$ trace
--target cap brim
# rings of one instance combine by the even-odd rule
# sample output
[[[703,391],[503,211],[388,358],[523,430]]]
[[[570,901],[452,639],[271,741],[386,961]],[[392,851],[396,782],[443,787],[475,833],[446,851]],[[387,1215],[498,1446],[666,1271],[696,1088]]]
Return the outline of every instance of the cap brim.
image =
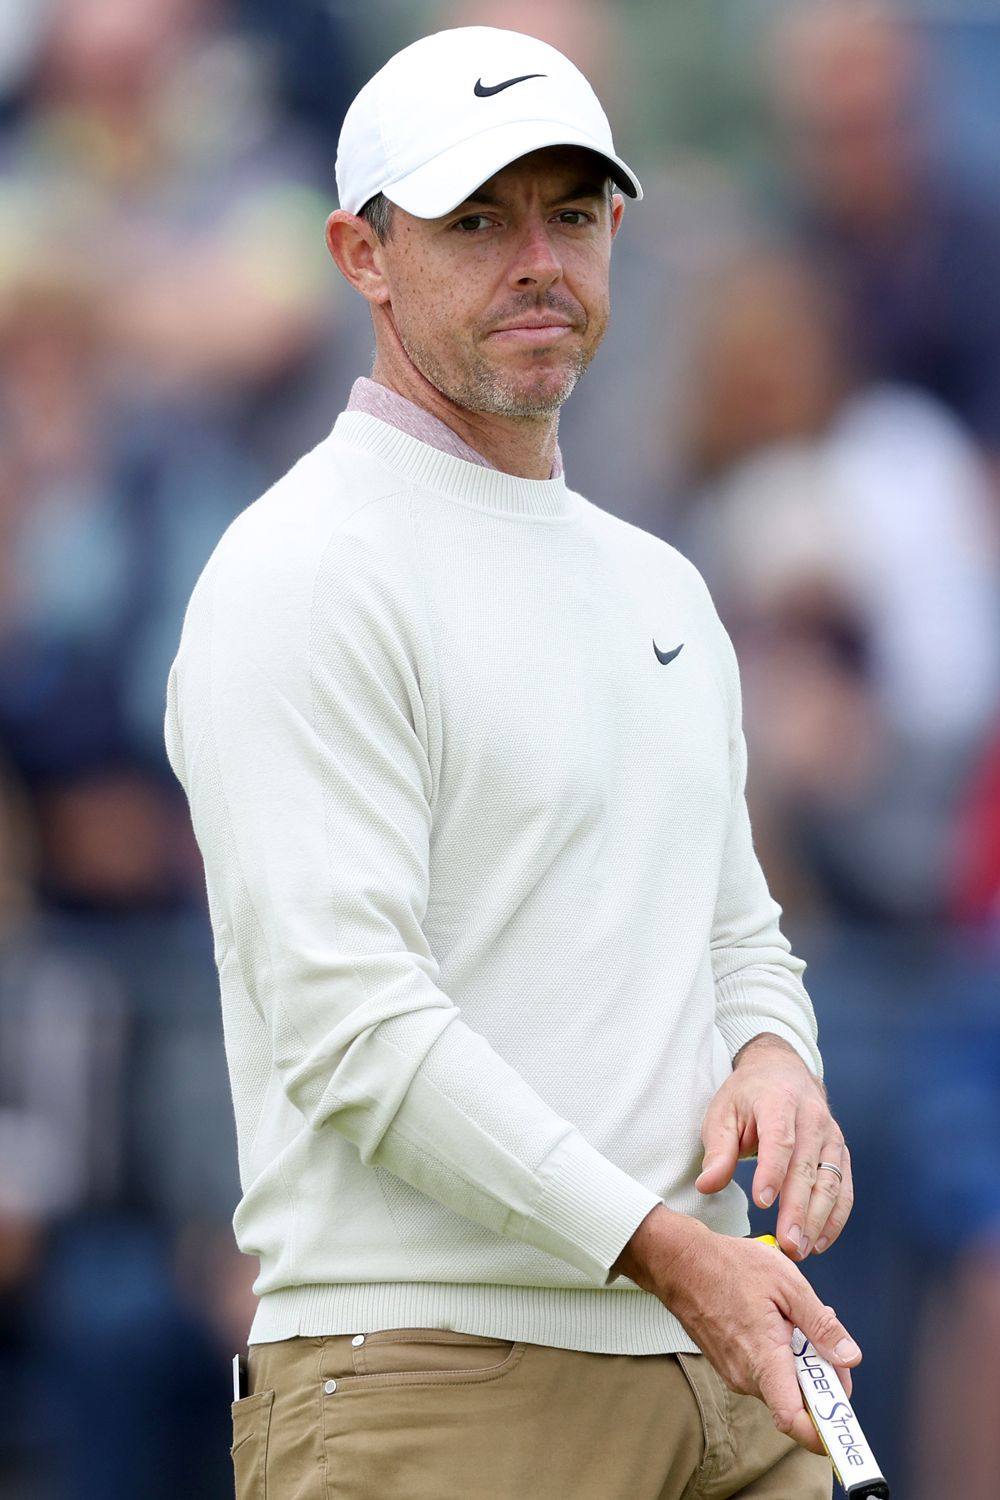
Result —
[[[409,174],[383,187],[384,196],[405,211],[418,218],[436,218],[451,212],[487,180],[512,162],[534,151],[553,146],[577,146],[593,152],[606,161],[609,175],[625,194],[637,200],[643,197],[641,183],[626,163],[584,132],[556,121],[511,121],[459,142]]]

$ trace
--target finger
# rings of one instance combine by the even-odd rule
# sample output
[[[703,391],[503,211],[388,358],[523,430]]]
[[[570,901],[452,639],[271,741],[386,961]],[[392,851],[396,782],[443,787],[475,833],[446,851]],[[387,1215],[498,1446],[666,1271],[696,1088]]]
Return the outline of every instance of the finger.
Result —
[[[761,1207],[768,1208],[782,1191],[796,1144],[796,1102],[793,1094],[782,1094],[776,1097],[770,1096],[762,1106],[758,1122],[758,1165],[754,1175],[752,1191],[755,1202]]]
[[[837,1208],[845,1178],[842,1164],[845,1148],[842,1137],[838,1133],[836,1137],[828,1136],[820,1149],[815,1177],[804,1220],[803,1229],[802,1254],[806,1253],[818,1241],[831,1215]]]
[[[822,1305],[807,1283],[803,1281],[803,1291],[796,1297],[797,1307],[791,1312],[795,1322],[820,1355],[839,1370],[856,1366],[862,1360],[862,1351],[839,1319],[833,1307]]]
[[[761,1367],[758,1376],[758,1384],[761,1396],[770,1410],[775,1426],[802,1446],[819,1455],[825,1451],[805,1407],[795,1371],[790,1345],[786,1348],[775,1350]]]
[[[702,1170],[695,1184],[698,1191],[707,1194],[718,1192],[732,1179],[739,1158],[740,1140],[740,1129],[735,1107],[730,1103],[716,1096],[706,1114],[702,1132],[704,1151]]]
[[[835,1241],[842,1231],[852,1210],[854,1202],[854,1192],[851,1162],[849,1151],[845,1144],[841,1161],[841,1166],[844,1176],[836,1202],[824,1225],[817,1236],[814,1248],[816,1253],[822,1253]]]
[[[818,1099],[800,1108],[794,1120],[794,1145],[781,1193],[781,1202],[775,1234],[784,1252],[797,1259],[803,1259],[811,1247],[804,1232],[810,1200],[816,1185],[817,1169],[821,1148],[830,1131],[830,1117],[824,1102]]]

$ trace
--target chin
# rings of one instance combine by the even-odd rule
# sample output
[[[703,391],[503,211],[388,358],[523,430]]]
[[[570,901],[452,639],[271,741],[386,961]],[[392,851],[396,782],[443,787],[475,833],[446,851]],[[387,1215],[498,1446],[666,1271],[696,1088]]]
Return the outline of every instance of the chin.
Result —
[[[537,406],[541,411],[556,410],[568,399],[583,372],[583,366],[574,361],[572,365],[550,370],[527,373],[520,377],[499,375],[497,382],[511,404],[526,407]]]
[[[585,361],[575,358],[547,368],[518,368],[481,361],[463,372],[463,378],[456,380],[435,379],[433,374],[424,373],[446,397],[462,408],[482,414],[528,418],[539,418],[554,415],[571,394],[585,366]]]

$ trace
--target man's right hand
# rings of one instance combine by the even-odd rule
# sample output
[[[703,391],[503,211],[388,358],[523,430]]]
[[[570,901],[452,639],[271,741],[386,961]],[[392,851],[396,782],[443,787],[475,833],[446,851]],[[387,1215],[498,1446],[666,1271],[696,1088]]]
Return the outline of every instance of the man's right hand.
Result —
[[[799,1327],[820,1354],[836,1367],[849,1395],[851,1388],[850,1367],[860,1362],[861,1352],[832,1310],[821,1303],[796,1265],[772,1248],[751,1240],[716,1234],[697,1221],[659,1205],[640,1224],[612,1269],[612,1276],[623,1275],[657,1297],[675,1315],[723,1379],[736,1392],[755,1396],[767,1403],[777,1427],[812,1452],[824,1451],[803,1403],[791,1351],[792,1326]]]

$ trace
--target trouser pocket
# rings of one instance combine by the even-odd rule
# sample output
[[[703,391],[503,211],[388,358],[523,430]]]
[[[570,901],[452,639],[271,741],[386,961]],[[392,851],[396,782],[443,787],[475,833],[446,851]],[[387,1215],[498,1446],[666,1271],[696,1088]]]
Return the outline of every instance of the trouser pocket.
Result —
[[[398,1329],[352,1336],[349,1352],[329,1344],[323,1354],[322,1430],[326,1489],[324,1500],[394,1500],[511,1500],[514,1495],[533,1493],[513,1477],[524,1467],[517,1452],[532,1393],[519,1380],[530,1353],[525,1343],[426,1329]]]
[[[231,1451],[234,1470],[236,1500],[266,1500],[267,1489],[266,1480],[267,1451],[274,1391],[266,1390],[232,1403],[233,1441]]]
[[[354,1340],[352,1349],[354,1374],[367,1384],[384,1383],[420,1384],[424,1380],[433,1384],[464,1384],[501,1379],[515,1369],[527,1347],[522,1343],[472,1335],[425,1329],[401,1329],[375,1333]],[[354,1389],[354,1379],[340,1382],[345,1389]]]

